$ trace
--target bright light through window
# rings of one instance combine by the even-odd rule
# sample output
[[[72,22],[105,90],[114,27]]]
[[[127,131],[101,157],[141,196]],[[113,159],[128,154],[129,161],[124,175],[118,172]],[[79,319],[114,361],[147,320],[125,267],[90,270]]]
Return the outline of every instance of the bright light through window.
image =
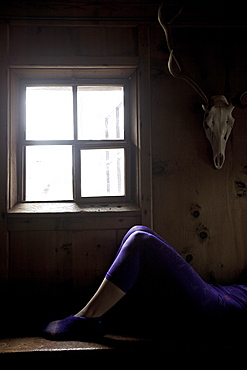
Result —
[[[124,116],[123,87],[119,86],[79,86],[77,95],[78,115],[78,138],[84,140],[124,140]]]
[[[24,148],[24,201],[44,201],[73,200],[76,193],[80,198],[95,197],[121,197],[126,195],[126,172],[125,153],[126,149],[124,119],[124,86],[113,86],[109,85],[91,86],[26,86],[26,118]],[[80,189],[80,196],[78,191],[73,193],[73,189]]]
[[[115,149],[105,149],[85,150],[81,150],[81,197],[106,196],[121,196],[125,195],[125,170],[124,149],[120,148]]]
[[[26,146],[26,201],[39,201],[64,200],[73,200],[72,173],[72,147],[63,145],[58,146],[50,145],[38,145],[34,146]]]
[[[36,86],[34,87],[26,87],[26,140],[64,140],[73,139],[74,134],[73,131],[73,102],[72,87],[62,86]]]

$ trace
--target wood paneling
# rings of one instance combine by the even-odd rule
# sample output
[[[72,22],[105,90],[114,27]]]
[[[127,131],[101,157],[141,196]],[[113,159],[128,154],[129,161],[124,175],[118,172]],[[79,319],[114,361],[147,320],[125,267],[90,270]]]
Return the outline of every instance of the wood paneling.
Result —
[[[73,281],[74,287],[86,286],[96,279],[103,278],[116,252],[117,247],[115,230],[94,230],[94,232],[88,231],[75,231],[71,232],[67,231],[46,231],[12,232],[10,239],[10,272],[9,276],[10,280],[21,286],[24,281],[33,288],[37,287],[42,287],[49,290],[49,285],[58,286],[69,280]]]
[[[41,2],[36,6],[6,8],[5,15],[11,18],[8,23],[2,20],[0,45],[1,83],[0,129],[1,155],[0,161],[1,177],[1,191],[0,202],[2,217],[0,223],[1,274],[6,281],[9,273],[11,304],[17,299],[22,300],[23,312],[28,312],[33,298],[35,309],[49,311],[58,306],[68,307],[74,299],[87,299],[104,275],[126,230],[138,222],[154,227],[207,281],[232,282],[247,266],[247,214],[246,210],[247,188],[247,132],[246,127],[247,111],[234,110],[236,121],[228,143],[224,167],[218,171],[213,168],[211,148],[202,127],[203,114],[200,98],[186,83],[170,76],[167,69],[168,54],[164,34],[156,20],[157,4],[149,2],[135,4],[130,1],[123,5],[118,2],[108,7],[84,4],[87,9],[74,3],[66,9],[60,4],[42,6]],[[65,67],[62,73],[64,78],[73,78],[73,68],[77,68],[83,76],[90,77],[100,66],[101,72],[96,77],[106,76],[108,72],[103,71],[104,66],[127,67],[132,72],[136,70],[133,79],[138,87],[131,90],[133,101],[137,102],[137,112],[131,112],[140,134],[133,133],[133,151],[138,152],[141,165],[135,164],[134,169],[138,168],[139,183],[135,184],[135,200],[139,200],[141,212],[125,214],[85,214],[81,215],[61,214],[54,215],[11,214],[6,223],[7,173],[7,78],[9,72],[7,62],[10,68],[18,68],[18,76],[25,78],[25,69],[31,66],[36,73],[39,68],[49,67],[47,78],[53,73],[60,75],[61,67]],[[187,7],[175,30],[174,40],[185,71],[204,89],[207,95],[224,94],[231,96],[246,88],[246,29],[233,18],[233,28],[218,10],[212,18],[204,19],[202,14],[213,14],[210,6],[205,11],[198,5],[192,15],[193,6]],[[15,188],[11,189],[11,206],[15,201]],[[8,257],[7,226],[10,234]],[[66,14],[76,19],[66,19]],[[79,19],[84,14],[87,20]],[[11,175],[16,176],[14,167]],[[87,70],[87,63],[93,67]],[[128,77],[129,70],[123,77]]]
[[[206,281],[217,281],[223,283],[230,283],[247,267],[246,244],[247,233],[246,224],[246,173],[245,169],[247,158],[246,142],[247,138],[246,124],[247,112],[235,108],[234,113],[236,120],[226,148],[226,160],[222,170],[216,170],[213,165],[211,148],[202,127],[203,113],[199,96],[184,81],[175,79],[169,75],[166,64],[168,59],[167,50],[162,43],[162,34],[157,30],[153,30],[153,40],[157,40],[152,46],[152,116],[154,211],[154,228],[178,250]],[[243,62],[247,57],[246,50],[238,50],[245,36],[240,29],[222,30],[180,30],[175,33],[179,54],[185,72],[196,81],[209,97],[215,94],[227,94],[228,98],[247,87],[245,82],[241,78],[245,73]],[[230,35],[241,41],[233,46],[234,51],[230,56],[227,41]]]
[[[9,296],[1,310],[6,310],[6,315],[12,316],[12,324],[16,330],[36,330],[51,319],[77,312],[83,307],[98,287],[115,256],[118,246],[119,232],[123,235],[126,230],[103,230],[87,231],[26,231],[11,232],[9,256]],[[8,326],[8,332],[12,329]]]
[[[2,103],[0,105],[0,147],[1,145],[0,153],[1,151],[0,159],[0,204],[0,291],[3,297],[4,292],[6,287],[8,275],[8,244],[7,221],[6,215],[7,197],[8,199],[7,190],[7,186],[8,182],[7,177],[7,145],[8,135],[6,121],[7,123],[8,111],[8,103],[7,86],[8,82],[6,49],[7,47],[7,31],[6,27],[4,23],[0,21],[0,31],[1,35],[0,48],[0,78],[1,82],[0,87],[0,98]]]
[[[137,55],[137,28],[97,27],[67,27],[62,25],[50,27],[36,22],[36,26],[10,24],[9,31],[10,47],[9,54],[12,58],[15,56],[34,56],[38,57],[47,56],[91,56],[99,57],[108,56],[122,56],[124,57]],[[118,41],[121,36],[121,42]]]
[[[13,207],[17,199],[17,170],[10,159],[10,183],[9,202],[12,209],[5,221],[9,234],[9,245],[1,259],[5,269],[5,275],[9,283],[9,293],[6,310],[15,315],[15,305],[17,300],[19,313],[27,319],[27,312],[38,312],[44,317],[52,312],[67,310],[71,312],[74,302],[78,300],[82,304],[91,296],[102,280],[112,261],[123,236],[130,227],[141,222],[141,207],[131,204],[81,206],[65,204],[48,205],[32,204],[25,211],[25,205]],[[6,77],[6,85],[2,85],[7,93],[7,59],[11,73],[11,108],[9,116],[10,129],[13,120],[18,128],[18,111],[19,101],[14,92],[18,86],[15,82],[27,77],[26,69],[29,68],[28,79],[32,73],[36,76],[44,78],[44,68],[46,68],[45,79],[58,78],[71,79],[75,78],[74,67],[78,78],[114,78],[115,74],[128,79],[139,68],[138,26],[104,27],[95,25],[88,27],[62,22],[11,21],[8,25],[4,23],[6,46],[1,42],[0,51],[6,60],[1,72]],[[9,130],[9,139],[13,144],[9,149],[10,158],[17,158],[18,154],[15,150],[15,143],[18,139],[18,130]],[[2,115],[3,129],[7,130],[7,117]],[[135,188],[134,201],[142,203]],[[139,151],[140,141],[134,143],[134,152]],[[143,89],[149,81],[148,76],[142,84]],[[7,194],[6,189],[2,187],[4,199]],[[132,94],[137,94],[137,89],[133,87]],[[7,168],[2,171],[7,178]],[[145,62],[139,71],[146,68]],[[6,166],[6,158],[2,165]],[[146,105],[145,111],[150,108]],[[7,103],[5,107],[7,115]],[[3,209],[9,208],[3,205]],[[141,152],[138,163],[142,156]]]

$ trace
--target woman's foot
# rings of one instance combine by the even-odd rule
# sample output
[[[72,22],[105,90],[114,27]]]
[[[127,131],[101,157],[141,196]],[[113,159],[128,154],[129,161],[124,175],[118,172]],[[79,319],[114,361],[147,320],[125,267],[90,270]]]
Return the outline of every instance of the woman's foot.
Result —
[[[101,318],[89,318],[73,316],[69,316],[64,319],[51,322],[47,326],[43,331],[43,337],[50,340],[93,340],[98,339],[104,335]]]

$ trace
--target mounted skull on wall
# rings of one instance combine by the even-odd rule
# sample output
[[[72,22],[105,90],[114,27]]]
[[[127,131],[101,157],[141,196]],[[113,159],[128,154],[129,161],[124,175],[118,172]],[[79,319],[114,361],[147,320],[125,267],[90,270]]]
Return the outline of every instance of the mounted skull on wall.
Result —
[[[213,105],[209,110],[206,105],[202,105],[204,111],[204,115],[203,126],[207,137],[211,144],[212,149],[213,153],[213,159],[215,168],[218,169],[222,168],[225,160],[225,152],[226,144],[234,124],[235,119],[233,118],[232,113],[234,108],[233,103],[229,104],[225,96],[223,95],[212,96]]]
[[[247,107],[247,104],[242,104],[242,99],[247,93],[247,91],[241,92],[229,103],[227,99],[224,95],[216,95],[211,98],[212,104],[210,104],[209,100],[200,87],[188,76],[182,73],[182,70],[174,53],[174,49],[171,44],[171,24],[177,16],[181,13],[182,9],[173,18],[170,22],[164,22],[161,11],[163,4],[159,7],[158,14],[158,20],[165,33],[168,49],[170,53],[168,63],[168,70],[173,77],[185,80],[199,95],[202,99],[204,104],[202,106],[204,113],[203,126],[207,137],[210,142],[212,148],[214,165],[216,169],[221,169],[225,160],[225,152],[226,144],[234,124],[235,118],[231,115],[236,105],[242,109]]]

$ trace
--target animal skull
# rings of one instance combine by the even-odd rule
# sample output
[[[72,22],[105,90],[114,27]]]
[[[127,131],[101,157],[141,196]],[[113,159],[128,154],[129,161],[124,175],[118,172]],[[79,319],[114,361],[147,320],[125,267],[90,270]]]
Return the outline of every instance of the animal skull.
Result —
[[[247,93],[247,91],[241,92],[234,98],[230,104],[229,103],[224,95],[217,95],[212,97],[213,104],[209,110],[209,100],[201,88],[188,76],[184,74],[176,57],[173,50],[171,32],[171,24],[177,16],[181,13],[182,9],[176,14],[170,22],[164,22],[161,11],[163,4],[159,7],[158,14],[158,20],[165,33],[168,49],[170,53],[168,63],[168,70],[173,77],[181,79],[187,82],[198,94],[204,102],[203,108],[205,113],[204,114],[203,126],[207,137],[211,144],[213,152],[213,158],[215,169],[221,169],[225,160],[225,152],[226,144],[234,124],[235,120],[232,115],[233,110],[236,105],[242,109],[247,107],[247,104],[242,104],[242,99]]]
[[[209,109],[204,105],[202,105],[204,111],[204,115],[203,126],[207,137],[211,145],[213,152],[213,157],[214,165],[216,169],[221,169],[224,163],[225,159],[225,154],[226,144],[234,124],[235,119],[233,118],[232,114],[234,107],[233,103],[229,104],[225,96],[223,95],[217,95],[212,97],[213,102],[213,106]]]

